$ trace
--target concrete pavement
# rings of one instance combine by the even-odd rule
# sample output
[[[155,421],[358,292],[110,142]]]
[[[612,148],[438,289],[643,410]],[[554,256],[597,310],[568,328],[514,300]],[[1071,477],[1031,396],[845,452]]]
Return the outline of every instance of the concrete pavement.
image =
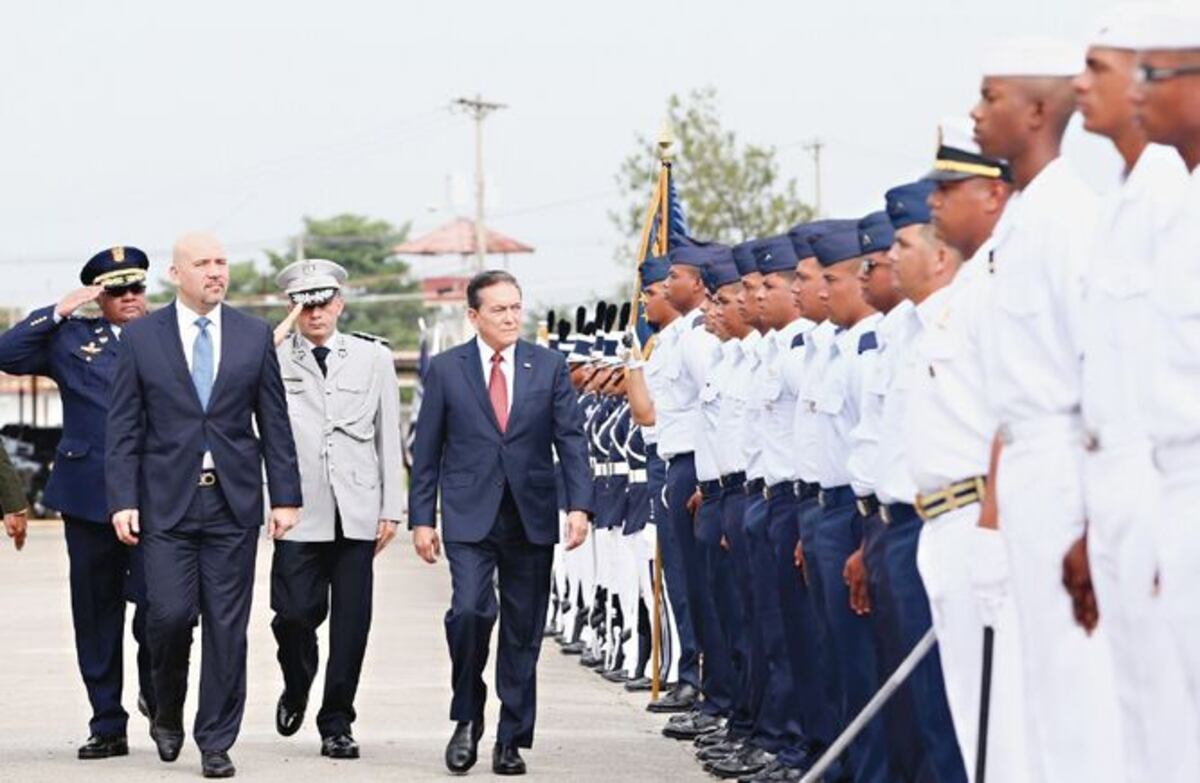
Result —
[[[269,543],[261,540],[250,635],[247,711],[239,741],[231,753],[242,780],[293,782],[334,775],[339,781],[446,780],[441,754],[449,734],[449,665],[440,621],[448,603],[449,581],[444,561],[434,568],[419,563],[403,535],[377,560],[374,622],[358,698],[356,732],[364,757],[354,762],[331,762],[319,756],[319,740],[313,721],[315,702],[299,734],[285,739],[274,733],[273,710],[281,685],[269,623]],[[132,637],[128,636],[125,686],[131,753],[127,758],[85,762],[75,759],[75,747],[86,739],[89,709],[75,662],[67,585],[67,560],[60,523],[35,522],[23,553],[15,553],[8,538],[0,539],[0,783],[72,780],[137,782],[199,779],[199,753],[190,741],[190,722],[195,703],[200,639],[194,648],[187,718],[189,741],[177,762],[169,765],[158,761],[143,718],[134,711],[136,692]],[[644,712],[645,694],[631,695],[584,670],[547,640],[540,663],[538,736],[533,750],[525,753],[532,779],[586,781],[709,780],[690,756],[689,745],[666,740],[658,733],[664,720]],[[490,752],[498,705],[492,700],[479,763],[470,777],[491,777]],[[320,674],[312,701],[318,701]]]

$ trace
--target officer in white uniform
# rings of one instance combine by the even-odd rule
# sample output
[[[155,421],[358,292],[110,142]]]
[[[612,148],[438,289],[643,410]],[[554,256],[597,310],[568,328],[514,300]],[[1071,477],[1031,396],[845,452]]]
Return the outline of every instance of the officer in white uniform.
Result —
[[[287,737],[299,728],[318,666],[317,628],[330,616],[330,637],[323,702],[316,720],[322,739],[321,755],[339,759],[357,758],[360,752],[350,730],[356,716],[353,706],[371,621],[374,557],[393,539],[404,505],[398,390],[391,351],[377,338],[339,333],[336,322],[345,305],[340,292],[347,274],[341,266],[325,260],[300,260],[280,271],[276,282],[302,310],[296,321],[297,331],[277,348],[306,502],[303,516],[286,540],[275,541],[271,581],[272,624],[285,686],[277,706],[277,730]]]

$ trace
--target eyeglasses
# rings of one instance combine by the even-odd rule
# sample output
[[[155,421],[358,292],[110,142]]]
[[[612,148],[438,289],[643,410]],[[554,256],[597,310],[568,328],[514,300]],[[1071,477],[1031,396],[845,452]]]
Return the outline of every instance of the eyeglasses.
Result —
[[[109,287],[104,289],[104,293],[113,298],[120,298],[128,294],[141,295],[145,293],[146,287],[143,283],[134,283],[117,287]]]
[[[887,266],[886,260],[868,258],[864,258],[861,264],[861,273],[864,275],[868,275],[877,267]]]
[[[1190,75],[1200,75],[1200,65],[1181,66],[1176,68],[1158,67],[1143,64],[1137,66],[1135,70],[1135,78],[1140,83],[1155,83]]]

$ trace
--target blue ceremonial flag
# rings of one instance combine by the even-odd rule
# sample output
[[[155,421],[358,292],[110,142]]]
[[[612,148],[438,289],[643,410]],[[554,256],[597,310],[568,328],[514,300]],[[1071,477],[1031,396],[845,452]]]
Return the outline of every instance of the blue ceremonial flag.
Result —
[[[677,195],[672,172],[672,165],[660,140],[660,146],[663,150],[659,175],[657,179],[651,203],[647,210],[642,233],[642,238],[637,258],[639,264],[650,258],[665,256],[670,249],[690,242],[683,206]],[[645,347],[653,333],[652,327],[646,322],[639,274],[635,273],[635,283],[633,293],[636,315],[634,326],[639,343]]]

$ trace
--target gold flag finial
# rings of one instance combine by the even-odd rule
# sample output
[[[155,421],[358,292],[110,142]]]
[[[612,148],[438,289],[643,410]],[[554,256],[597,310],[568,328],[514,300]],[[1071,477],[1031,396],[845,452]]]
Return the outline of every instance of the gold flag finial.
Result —
[[[669,161],[671,157],[671,151],[676,141],[669,117],[665,115],[660,125],[657,139],[657,143],[659,150],[659,156],[662,161]]]

